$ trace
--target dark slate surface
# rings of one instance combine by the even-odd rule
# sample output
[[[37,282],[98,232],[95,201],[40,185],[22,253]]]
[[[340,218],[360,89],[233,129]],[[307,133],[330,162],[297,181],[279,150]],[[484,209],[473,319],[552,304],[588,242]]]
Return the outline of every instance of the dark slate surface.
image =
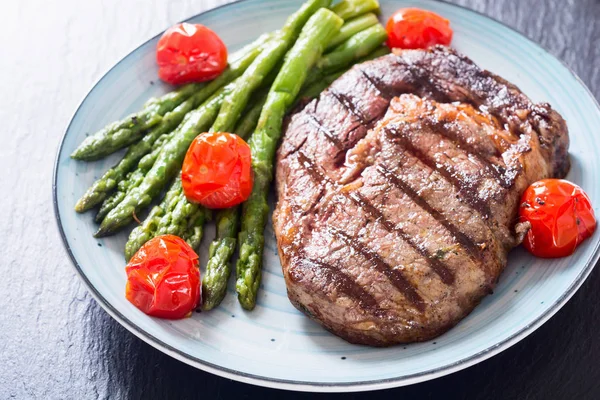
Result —
[[[407,387],[376,392],[341,395],[319,395],[279,391],[241,384],[194,369],[159,352],[135,337],[108,316],[92,299],[76,275],[65,253],[61,250],[47,195],[50,189],[48,172],[43,172],[35,185],[22,183],[18,179],[2,182],[3,194],[9,196],[8,207],[11,212],[1,217],[0,236],[10,244],[0,249],[2,278],[0,284],[0,399],[13,398],[130,398],[134,399],[201,398],[211,399],[280,398],[292,399],[341,397],[361,399],[397,398],[410,399],[600,399],[600,269],[596,268],[584,285],[558,314],[527,338],[493,358],[454,374],[432,381]],[[600,98],[600,0],[498,0],[457,0],[458,3],[493,17],[522,32],[568,64],[588,86],[596,98]],[[35,222],[16,212],[23,209],[15,195],[11,201],[12,189],[25,194],[42,193],[40,198],[29,200]],[[56,129],[47,139],[58,142],[61,129]],[[31,234],[37,239],[35,245],[27,241]],[[46,258],[50,252],[60,256]],[[33,160],[42,155],[33,152]]]

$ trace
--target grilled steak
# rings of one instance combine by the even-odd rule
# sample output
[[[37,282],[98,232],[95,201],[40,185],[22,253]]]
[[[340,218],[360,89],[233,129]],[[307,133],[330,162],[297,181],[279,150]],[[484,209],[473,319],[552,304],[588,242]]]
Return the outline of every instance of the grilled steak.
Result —
[[[379,346],[427,340],[441,334],[465,317],[493,288],[507,262],[507,252],[519,243],[528,227],[516,223],[520,196],[530,183],[546,177],[563,177],[569,169],[567,127],[562,117],[547,104],[533,104],[516,86],[480,68],[467,58],[444,46],[425,50],[406,50],[355,66],[291,118],[278,153],[276,182],[278,197],[274,225],[289,298],[294,305],[334,333],[351,342]]]

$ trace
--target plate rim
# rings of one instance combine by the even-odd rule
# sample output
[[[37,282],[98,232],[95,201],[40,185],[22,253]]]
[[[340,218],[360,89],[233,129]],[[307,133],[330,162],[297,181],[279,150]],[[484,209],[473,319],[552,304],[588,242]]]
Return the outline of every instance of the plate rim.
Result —
[[[282,379],[242,372],[215,364],[190,355],[164,342],[141,328],[137,324],[130,320],[105,299],[87,278],[75,257],[64,231],[58,205],[57,186],[59,163],[67,135],[75,118],[88,97],[119,64],[139,50],[144,45],[160,36],[163,31],[141,43],[121,58],[97,79],[77,106],[65,129],[56,152],[52,178],[52,198],[55,221],[61,237],[63,246],[69,256],[73,267],[96,302],[115,320],[138,338],[160,351],[195,368],[226,378],[249,384],[278,389],[312,392],[352,392],[376,390],[404,386],[438,378],[464,369],[488,359],[514,345],[535,331],[561,309],[583,284],[600,259],[600,239],[596,244],[591,256],[584,268],[565,292],[539,317],[509,337],[469,357],[444,366],[414,374],[376,380],[347,382],[316,382]],[[435,2],[446,4],[495,22],[525,39],[561,64],[584,89],[590,97],[600,114],[600,105],[592,92],[576,73],[562,60],[523,33],[490,16],[464,6],[443,0],[428,0]],[[220,5],[186,18],[184,22],[249,0],[235,0],[230,3]]]

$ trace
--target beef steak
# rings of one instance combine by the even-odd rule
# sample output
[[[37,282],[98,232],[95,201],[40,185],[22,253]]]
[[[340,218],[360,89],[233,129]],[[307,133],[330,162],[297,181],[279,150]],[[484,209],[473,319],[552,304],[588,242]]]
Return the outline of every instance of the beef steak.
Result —
[[[471,60],[444,46],[425,50],[406,50],[355,66],[291,118],[278,153],[276,178],[278,201],[274,216],[274,225],[289,298],[294,305],[334,333],[351,342],[379,346],[427,340],[441,334],[465,317],[493,288],[507,262],[507,252],[520,243],[528,225],[516,223],[520,196],[530,183],[546,177],[563,177],[569,169],[567,128],[564,119],[547,104],[533,104],[518,88],[493,74],[477,67]]]

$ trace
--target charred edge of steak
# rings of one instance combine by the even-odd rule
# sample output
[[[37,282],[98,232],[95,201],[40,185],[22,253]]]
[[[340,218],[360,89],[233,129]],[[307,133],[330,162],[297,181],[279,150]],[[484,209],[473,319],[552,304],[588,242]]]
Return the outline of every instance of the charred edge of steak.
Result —
[[[310,305],[306,305],[293,293],[288,290],[288,297],[292,305],[298,310],[333,334],[352,344],[361,345],[366,345],[376,347],[389,347],[397,345],[429,341],[445,333],[454,327],[464,318],[472,312],[474,308],[478,306],[483,297],[474,299],[469,308],[465,308],[462,316],[445,324],[439,325],[433,328],[425,326],[419,326],[414,329],[409,339],[401,341],[391,341],[384,335],[379,335],[375,332],[366,332],[358,329],[354,329],[342,323],[335,323],[324,318],[319,306],[314,304]],[[491,293],[488,289],[483,294]]]
[[[533,103],[513,84],[488,71],[480,69],[473,61],[453,49],[442,46],[435,46],[418,64],[429,62],[439,68],[433,71],[434,80],[439,77],[443,80],[454,78],[463,90],[464,98],[456,98],[452,95],[448,96],[451,101],[459,101],[468,103],[478,108],[483,106],[488,112],[496,117],[516,135],[523,134],[522,124],[530,124],[538,138],[546,159],[552,161],[553,167],[553,176],[562,177],[567,174],[570,164],[569,159],[563,155],[568,154],[568,131],[565,120],[546,103],[538,104]],[[433,98],[441,102],[445,100]]]
[[[568,157],[568,142],[566,122],[548,104],[534,104],[514,85],[488,71],[481,69],[465,56],[459,54],[453,49],[442,46],[434,46],[426,51],[420,50],[404,50],[355,66],[331,85],[321,96],[329,95],[337,99],[365,128],[371,128],[384,114],[387,108],[381,108],[373,118],[368,118],[360,107],[345,95],[345,89],[363,79],[378,91],[380,97],[389,104],[390,99],[405,93],[411,93],[440,102],[460,102],[470,104],[476,108],[481,108],[495,117],[516,136],[522,135],[524,124],[532,127],[548,160],[552,160],[554,176],[565,177],[570,165]],[[354,142],[345,142],[339,158],[361,138],[357,137]],[[397,65],[398,70],[388,71],[382,66]],[[393,84],[389,84],[385,79],[393,79]],[[303,108],[319,101],[315,99]],[[380,76],[386,73],[391,76]]]

